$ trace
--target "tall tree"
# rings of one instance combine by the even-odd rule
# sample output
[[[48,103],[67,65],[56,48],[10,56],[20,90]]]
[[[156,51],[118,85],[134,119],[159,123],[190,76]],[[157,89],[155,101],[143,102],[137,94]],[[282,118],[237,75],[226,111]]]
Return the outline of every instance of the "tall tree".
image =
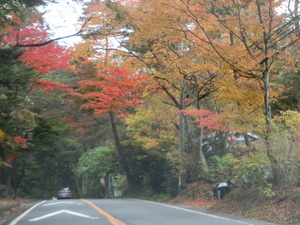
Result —
[[[34,43],[35,41],[43,39],[47,37],[47,33],[40,22],[40,15],[30,16],[30,22],[21,20],[18,16],[12,16],[13,23],[0,30],[1,36],[0,40],[1,46],[0,50],[1,64],[0,81],[1,85],[0,92],[3,102],[1,109],[1,119],[0,126],[3,132],[6,133],[5,138],[11,138],[21,136],[28,137],[23,135],[33,130],[36,126],[35,119],[37,114],[31,111],[29,106],[31,101],[30,96],[30,91],[38,85],[50,90],[57,86],[67,90],[65,85],[42,81],[40,79],[42,75],[58,68],[69,69],[68,59],[69,55],[65,48],[59,46],[53,43],[39,48],[31,48],[23,49],[19,47],[14,47],[19,43]],[[5,155],[1,150],[2,161],[13,152],[6,151]],[[1,140],[1,145],[6,145],[7,141]]]
[[[124,61],[119,57],[114,61],[129,63],[136,68],[146,71],[153,76],[153,87],[162,89],[169,98],[168,104],[175,106],[180,111],[189,107],[200,109],[209,105],[215,110],[222,112],[218,107],[222,106],[226,110],[231,110],[235,112],[236,129],[242,124],[242,132],[259,127],[261,133],[266,139],[267,144],[270,131],[271,113],[270,103],[276,100],[281,89],[273,83],[274,76],[281,70],[291,65],[297,61],[297,48],[289,48],[297,43],[298,39],[295,34],[296,20],[291,17],[286,17],[284,21],[276,12],[277,7],[281,6],[282,1],[218,1],[155,0],[151,1],[128,1],[124,2],[116,1],[93,2],[89,11],[91,18],[87,31],[94,31],[94,35],[78,47],[86,58],[92,58],[94,53],[106,63],[105,59],[116,45],[107,45],[109,37],[117,37],[119,50],[122,54]],[[179,145],[183,152],[189,149],[188,144],[201,153],[202,144],[203,130],[194,129],[190,122],[190,118],[182,115],[179,121],[180,132]],[[271,148],[267,148],[267,153],[273,167],[275,176],[279,163],[273,155]],[[263,117],[265,126],[252,126],[253,122],[260,124]],[[104,16],[109,13],[109,22]],[[209,95],[214,98],[209,99]],[[185,142],[189,139],[190,143]]]
[[[191,106],[201,108],[201,101],[218,89],[217,80],[224,75],[222,71],[218,70],[218,64],[212,59],[207,56],[207,52],[203,50],[199,51],[193,44],[193,40],[182,32],[179,21],[187,21],[186,15],[182,13],[176,13],[175,9],[164,7],[163,1],[144,1],[139,3],[136,7],[127,7],[130,14],[129,21],[134,24],[135,31],[131,37],[127,46],[135,57],[132,61],[133,65],[140,67],[146,67],[152,75],[157,86],[169,97],[168,104],[172,105],[178,109],[179,117],[179,147],[182,152],[197,152],[197,158],[201,161],[203,170],[207,171],[207,163],[202,151],[201,144],[198,137],[201,136],[201,131],[192,125],[189,117],[183,115],[180,111]],[[160,10],[162,6],[165,10]]]
[[[271,105],[272,97],[271,80],[275,63],[285,59],[290,53],[286,50],[300,39],[295,34],[295,20],[287,18],[283,24],[282,19],[276,12],[276,8],[280,6],[281,1],[233,1],[229,2],[221,1],[208,1],[210,0],[199,1],[171,0],[162,2],[156,0],[157,7],[164,8],[163,12],[174,10],[173,15],[185,15],[185,21],[181,17],[176,21],[179,27],[177,30],[190,39],[193,44],[200,52],[206,51],[209,58],[219,62],[218,67],[229,74],[231,73],[237,79],[240,77],[256,80],[260,86],[264,97],[265,125],[265,133],[267,148],[267,152],[273,168],[274,178],[275,183],[279,183],[279,175],[277,177],[278,161],[274,156],[272,150],[269,146],[268,136],[271,131],[271,118],[272,120]],[[164,27],[173,31],[173,27],[166,23]],[[171,21],[170,16],[163,21]]]
[[[122,164],[130,184],[134,187],[134,179],[121,144],[120,138],[117,130],[115,114],[123,115],[129,109],[135,107],[139,102],[141,96],[139,92],[139,82],[146,77],[145,75],[134,73],[127,69],[115,67],[116,68],[102,68],[103,72],[97,71],[93,79],[84,80],[78,81],[79,87],[76,96],[80,97],[83,100],[82,109],[89,111],[97,115],[108,115],[110,119],[116,147]]]
[[[31,112],[26,105],[28,92],[30,85],[30,80],[35,74],[33,69],[23,64],[19,59],[20,55],[22,55],[24,51],[13,51],[9,48],[4,54],[0,56],[0,88],[1,104],[0,111],[1,115],[0,120],[0,125],[1,129],[4,134],[2,139],[0,141],[1,148],[0,153],[1,161],[7,161],[13,155],[15,155],[18,150],[17,146],[12,146],[15,144],[14,137],[23,137],[23,132],[27,132],[35,127],[34,119],[35,113]]]

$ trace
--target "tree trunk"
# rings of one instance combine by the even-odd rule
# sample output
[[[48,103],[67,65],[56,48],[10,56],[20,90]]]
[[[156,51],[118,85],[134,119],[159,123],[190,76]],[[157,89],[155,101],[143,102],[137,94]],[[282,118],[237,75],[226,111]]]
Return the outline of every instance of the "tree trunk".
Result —
[[[202,171],[206,174],[208,171],[208,167],[206,158],[203,152],[203,147],[202,149],[203,141],[203,128],[204,127],[200,128],[200,133],[199,135],[199,130],[198,128],[194,129],[191,128],[189,121],[187,117],[184,117],[187,130],[188,137],[191,144],[193,148],[192,152],[196,152],[198,157],[195,159],[195,163],[199,159],[202,167]]]
[[[75,183],[76,185],[76,189],[79,194],[80,197],[82,197],[82,186],[80,186],[80,182],[79,177],[75,175],[74,178]]]
[[[270,141],[270,137],[272,129],[271,127],[272,113],[271,109],[270,90],[270,60],[268,56],[270,48],[269,43],[270,45],[270,33],[269,33],[265,31],[263,32],[264,44],[264,55],[265,57],[260,63],[262,67],[262,77],[264,96],[265,112],[266,130],[265,139],[266,149],[267,155],[270,161],[272,171],[273,175],[273,182],[275,185],[279,184],[280,176],[278,164],[278,162],[274,154]],[[264,23],[260,4],[257,0],[256,4],[257,6],[260,23],[262,24]],[[271,17],[273,18],[273,15],[272,11],[269,11]]]
[[[204,129],[202,126],[200,129],[199,146],[199,155],[201,163],[202,168],[205,175],[206,176],[208,172],[209,169],[208,166],[206,158],[203,152],[203,135],[204,137],[203,133]],[[197,108],[200,110],[201,109],[200,104],[200,100],[198,98],[197,104]]]
[[[184,116],[180,110],[179,115],[179,147],[181,152],[185,152],[185,123]],[[180,96],[180,105],[182,106],[181,110],[183,110],[184,104],[184,100],[183,93],[181,93]]]
[[[184,168],[183,167],[183,155],[185,151],[185,125],[184,116],[182,112],[180,111],[183,109],[184,105],[184,97],[182,92],[179,97],[180,105],[183,107],[179,108],[179,138],[180,160],[179,171],[179,175],[178,180],[179,178],[178,186],[179,192],[180,192],[182,184],[185,183],[181,173]]]
[[[299,0],[295,0],[294,12],[294,16],[296,19],[299,15],[298,16],[299,10],[298,12],[299,8]],[[295,30],[297,37],[300,37],[300,23],[299,19],[298,19],[295,25]]]
[[[117,149],[119,155],[123,168],[124,169],[127,176],[127,179],[131,187],[133,187],[134,182],[133,181],[133,177],[129,167],[129,165],[126,159],[125,154],[122,148],[117,130],[116,125],[114,113],[111,111],[110,110],[109,114],[111,122],[113,134],[114,135],[115,145]]]
[[[199,154],[200,158],[203,171],[205,174],[205,175],[207,174],[209,169],[208,166],[206,158],[203,152],[203,147],[202,149],[203,143],[203,127],[201,127],[200,134],[199,150]]]
[[[269,84],[269,72],[266,70],[264,73],[263,79],[264,85],[264,96],[265,110],[266,130],[265,140],[266,146],[267,155],[270,161],[272,171],[273,175],[273,182],[276,186],[277,185],[279,184],[281,179],[280,180],[281,175],[278,163],[278,161],[274,155],[274,152],[271,145],[270,140],[270,135],[272,130],[271,125],[272,116],[271,107],[270,97]],[[266,64],[269,63],[267,59]],[[266,67],[268,66],[267,64]]]

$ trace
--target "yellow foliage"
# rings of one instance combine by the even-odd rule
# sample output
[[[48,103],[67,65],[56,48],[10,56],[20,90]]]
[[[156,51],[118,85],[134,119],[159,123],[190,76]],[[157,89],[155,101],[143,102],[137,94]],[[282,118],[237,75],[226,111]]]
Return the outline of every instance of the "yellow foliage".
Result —
[[[0,142],[4,139],[6,134],[5,133],[1,128],[0,130]]]
[[[136,142],[140,143],[147,149],[158,149],[162,151],[169,151],[174,148],[177,138],[177,131],[174,125],[176,122],[178,114],[169,106],[163,103],[157,98],[157,94],[143,103],[147,104],[137,109],[135,114],[130,116],[126,120],[128,133],[136,140]],[[173,114],[169,113],[165,113],[166,111],[170,112],[174,112]]]
[[[265,120],[264,111],[264,100],[263,93],[258,83],[254,81],[244,78],[235,79],[233,76],[227,76],[218,82],[219,89],[214,95],[218,103],[218,104],[226,106],[226,108],[234,113],[235,117],[234,119],[235,123],[235,127],[230,128],[234,131],[243,132],[253,131],[263,132],[264,128],[263,124]]]
[[[274,122],[281,123],[282,125],[283,123],[287,130],[289,130],[292,134],[293,132],[293,138],[296,140],[300,139],[300,113],[296,111],[293,111],[289,110],[285,112],[281,112],[281,114],[274,117]]]
[[[218,1],[214,4],[206,0],[163,0],[141,1],[129,0],[125,1],[116,1],[116,6],[119,2],[118,10],[114,10],[103,2],[95,2],[89,6],[87,15],[88,21],[84,32],[94,34],[101,33],[101,35],[91,35],[75,48],[74,58],[109,63],[124,63],[139,71],[153,75],[152,83],[147,85],[148,94],[158,93],[158,89],[162,89],[176,100],[180,94],[195,98],[200,98],[209,94],[222,109],[230,110],[234,112],[236,124],[232,129],[242,131],[256,130],[260,132],[264,131],[265,118],[264,79],[274,74],[275,70],[268,68],[268,64],[264,64],[264,60],[270,60],[270,65],[275,60],[276,44],[280,38],[275,32],[282,22],[274,10],[282,1],[257,2],[253,1]],[[125,28],[130,32],[126,39],[128,48],[132,50],[129,54],[111,50],[102,51],[114,46],[108,42],[107,37],[117,37]],[[268,88],[271,92],[271,100],[276,100],[283,88],[271,84]],[[147,140],[150,146],[155,146],[156,141]],[[147,112],[138,111],[142,115],[150,119],[152,115],[143,115]],[[288,54],[284,54],[280,59],[288,59]],[[135,134],[142,136],[139,130]],[[139,121],[138,116],[134,120]],[[266,40],[267,36],[272,38]]]

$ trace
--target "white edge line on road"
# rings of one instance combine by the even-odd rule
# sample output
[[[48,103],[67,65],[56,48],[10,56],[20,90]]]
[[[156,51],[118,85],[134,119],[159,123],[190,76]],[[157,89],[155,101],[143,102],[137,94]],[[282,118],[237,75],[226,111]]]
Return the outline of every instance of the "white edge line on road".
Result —
[[[228,221],[232,221],[237,223],[249,225],[254,225],[251,223],[249,223],[233,219],[228,218],[215,215],[212,215],[207,213],[196,211],[189,209],[183,208],[176,206],[160,203],[148,201],[149,202],[161,205],[167,207],[174,208],[176,209],[185,211],[197,214],[200,214],[206,216],[215,218],[220,219],[226,220]]]
[[[60,204],[74,204],[74,202],[69,202],[63,201],[65,202],[59,202],[51,203],[43,205],[44,206],[50,206]]]
[[[46,200],[42,201],[41,202],[36,204],[27,210],[19,216],[8,225],[14,225],[18,223],[19,221],[20,220],[30,212],[36,207],[45,202]]]

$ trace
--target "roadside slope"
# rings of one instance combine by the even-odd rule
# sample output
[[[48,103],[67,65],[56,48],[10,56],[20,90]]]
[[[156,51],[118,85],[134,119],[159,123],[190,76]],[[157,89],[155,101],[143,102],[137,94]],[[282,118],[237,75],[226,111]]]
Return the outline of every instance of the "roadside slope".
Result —
[[[276,196],[268,198],[258,194],[257,188],[249,187],[237,188],[230,193],[223,199],[219,201],[211,196],[211,190],[214,184],[203,182],[196,182],[188,185],[176,198],[172,199],[169,203],[185,205],[206,209],[218,212],[226,213],[249,218],[272,222],[285,225],[300,225],[300,188],[295,188],[292,190],[273,190]]]

